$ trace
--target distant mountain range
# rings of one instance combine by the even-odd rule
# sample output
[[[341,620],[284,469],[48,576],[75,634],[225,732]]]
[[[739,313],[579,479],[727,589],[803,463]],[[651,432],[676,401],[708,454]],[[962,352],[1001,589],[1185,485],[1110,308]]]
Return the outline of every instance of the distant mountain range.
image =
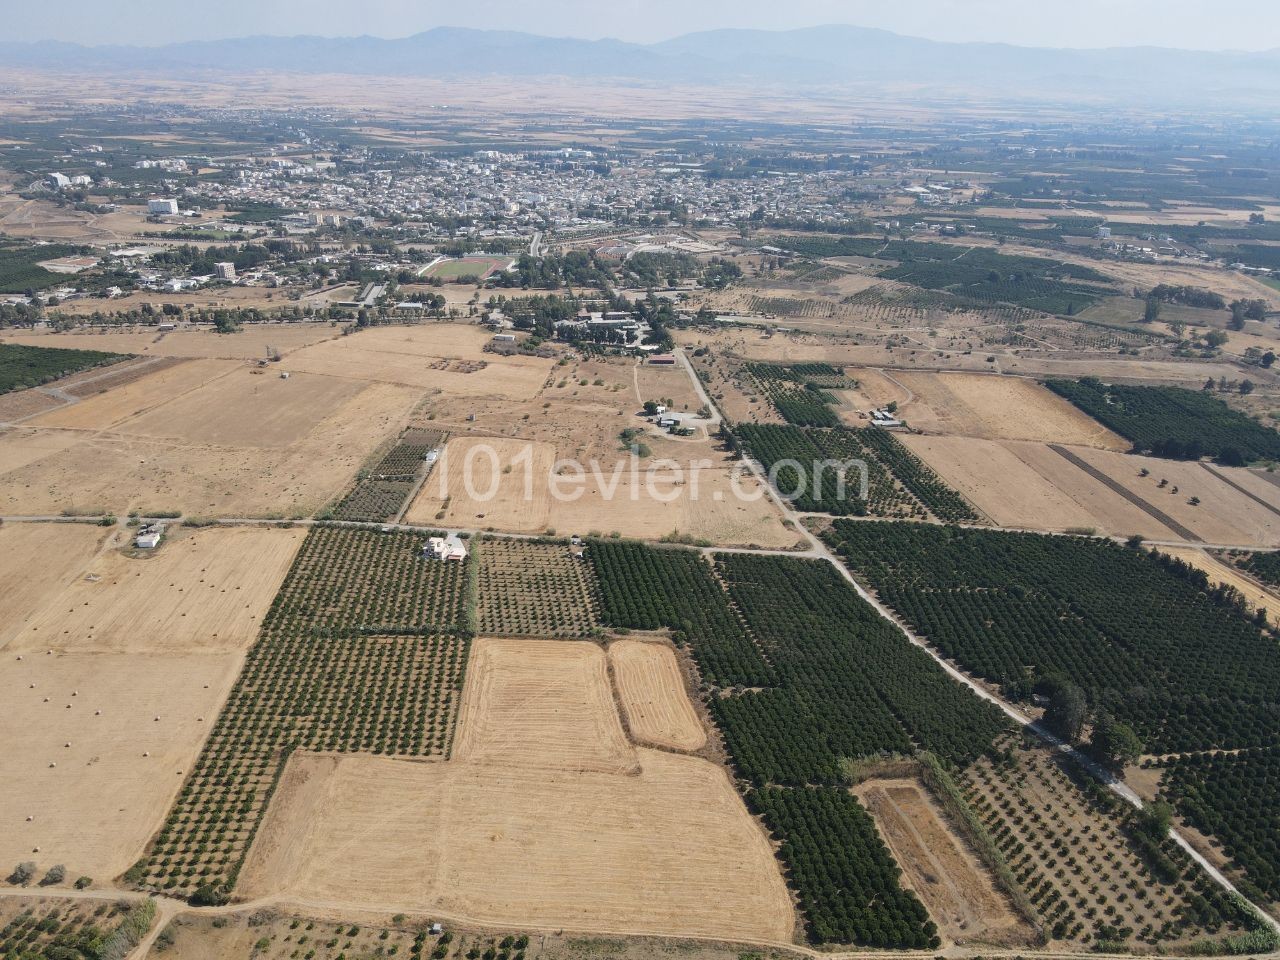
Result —
[[[1280,93],[1280,50],[1255,53],[1186,51],[1147,47],[1089,50],[1027,48],[1003,44],[938,42],[860,27],[835,25],[782,32],[730,29],[694,33],[655,44],[553,38],[509,31],[438,28],[403,39],[292,37],[264,37],[181,43],[158,47],[88,46],[57,42],[0,43],[0,66],[92,72],[169,75],[270,71],[437,77],[509,76],[519,78],[549,76],[705,84],[751,84],[801,88],[870,86],[932,94],[997,94],[1006,99],[1094,100],[1121,103],[1193,103],[1225,110],[1271,107]]]

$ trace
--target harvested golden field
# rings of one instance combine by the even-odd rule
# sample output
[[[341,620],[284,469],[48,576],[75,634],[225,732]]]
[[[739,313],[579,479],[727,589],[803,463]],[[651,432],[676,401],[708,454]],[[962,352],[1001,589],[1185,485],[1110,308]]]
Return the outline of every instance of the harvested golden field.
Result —
[[[1191,547],[1176,547],[1160,546],[1158,552],[1177,558],[1206,573],[1212,583],[1234,587],[1253,608],[1266,610],[1270,623],[1275,623],[1280,617],[1280,598],[1234,566],[1221,561],[1203,550]]]
[[[688,751],[700,750],[707,742],[706,734],[685,690],[684,680],[673,650],[665,644],[632,640],[618,640],[610,645],[608,652],[620,703],[627,720],[630,733],[635,740],[656,746]]]
[[[960,373],[930,373],[903,371],[886,375],[908,390],[911,396],[905,403],[900,402],[898,414],[914,428],[930,433],[954,434],[988,439],[1033,440],[1093,446],[1111,450],[1127,450],[1130,444],[1036,382],[1024,378]]]
[[[239,359],[260,359],[266,357],[268,348],[275,349],[286,356],[302,347],[339,336],[338,324],[329,322],[317,323],[269,323],[245,325],[240,332],[229,334],[217,334],[212,327],[195,327],[163,332],[148,327],[98,328],[93,332],[82,331],[63,333],[14,333],[7,331],[0,338],[0,342],[70,349],[84,349],[150,356]]]
[[[250,646],[305,534],[301,530],[249,527],[178,530],[151,555],[134,559],[119,550],[106,550],[83,567],[83,575],[69,581],[24,623],[8,648],[18,652],[42,652],[48,648],[81,653],[146,653],[181,654],[242,651]]]
[[[81,440],[75,434],[63,432],[38,430],[24,427],[0,430],[0,477],[73,446]]]
[[[238,361],[211,359],[198,359],[178,363],[123,385],[45,414],[30,421],[30,426],[84,430],[106,430],[130,418],[142,415],[187,394],[199,391],[205,385],[242,367]]]
[[[853,790],[873,817],[882,836],[902,870],[904,885],[917,893],[945,939],[960,943],[981,942],[1008,946],[1033,944],[1034,931],[1019,915],[974,854],[945,825],[945,815],[918,781],[904,780],[869,780]]]
[[[905,446],[918,456],[946,482],[998,526],[1051,531],[1097,526],[1098,520],[1087,507],[1056,486],[1053,476],[1045,476],[1018,456],[1019,447],[992,440],[962,437],[901,434],[899,438]],[[1061,470],[1070,465],[1063,461]]]
[[[88,875],[105,882],[127,869],[140,857],[150,836],[159,828],[196,757],[239,670],[242,654],[72,653],[8,655],[0,663],[0,764],[0,862],[34,861],[43,869],[62,862],[71,876]]]
[[[385,384],[370,384],[290,445],[274,448],[196,444],[107,433],[87,437],[65,430],[15,430],[0,439],[0,513],[41,515],[69,509],[110,509],[120,514],[134,507],[149,510],[180,510],[189,515],[241,516],[310,515],[341,493],[360,466],[385,438],[402,430],[419,396],[416,390]],[[263,438],[252,417],[239,425],[247,440]],[[310,415],[299,409],[294,414],[302,420]]]
[[[706,441],[684,443],[663,437],[642,438],[653,447],[654,457],[636,462],[615,448],[611,456],[565,466],[553,477],[552,470],[557,458],[574,456],[547,443],[495,437],[454,437],[406,515],[406,522],[524,533],[554,530],[561,534],[616,533],[630,537],[656,539],[675,534],[719,544],[790,548],[799,537],[783,525],[781,516],[756,480]],[[571,418],[562,422],[571,430]],[[668,458],[676,465],[662,466]]]
[[[635,753],[624,732],[613,704],[604,650],[592,643],[480,639],[473,644],[453,754],[454,759],[500,766],[634,775],[637,769]]]
[[[301,350],[288,358],[286,369],[404,385],[459,396],[495,396],[513,400],[531,400],[544,385],[553,366],[553,360],[522,356],[505,357],[482,351],[493,336],[479,327],[450,324],[427,324],[410,327],[380,327]]]
[[[76,523],[10,523],[0,526],[0,599],[0,648],[4,647],[30,617],[42,609],[51,597],[90,563],[100,548],[105,535],[100,527]]]
[[[1116,537],[1137,534],[1152,540],[1184,540],[1238,546],[1270,546],[1280,544],[1280,514],[1253,497],[1280,509],[1277,488],[1249,470],[1139,456],[1085,447],[1060,447],[1041,443],[904,435],[901,441],[998,526],[1051,531],[1091,528]]]
[[[273,373],[243,366],[116,427],[119,432],[196,444],[243,447],[281,448],[295,443],[326,419],[336,414],[367,386],[357,381],[301,374],[284,379]]]
[[[416,763],[361,756],[337,757],[294,753],[236,888],[245,897],[275,896],[307,906],[404,912],[525,929],[789,942],[796,920],[769,841],[742,804],[724,771],[705,760],[623,745],[630,772],[598,770],[601,756],[617,758],[621,733],[600,648],[586,643],[481,640],[469,675],[457,751],[450,762]],[[481,723],[482,737],[468,728]]]
[[[1134,495],[1155,507],[1208,543],[1272,546],[1280,545],[1280,489],[1269,485],[1247,469],[1233,468],[1092,450],[1075,450],[1080,457]],[[1264,501],[1260,503],[1237,487],[1249,491]],[[1199,504],[1192,504],[1192,498],[1199,498]]]

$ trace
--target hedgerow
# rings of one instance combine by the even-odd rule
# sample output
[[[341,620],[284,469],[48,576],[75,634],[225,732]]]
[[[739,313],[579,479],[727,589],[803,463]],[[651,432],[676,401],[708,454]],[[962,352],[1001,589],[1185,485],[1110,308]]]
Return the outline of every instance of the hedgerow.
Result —
[[[1133,443],[1135,451],[1176,459],[1197,459],[1210,456],[1230,465],[1241,465],[1248,462],[1280,459],[1280,433],[1231,408],[1221,400],[1207,393],[1166,386],[1126,386],[1105,384],[1095,378],[1084,378],[1078,381],[1048,380],[1046,386],[1107,427]]]
[[[973,673],[1017,693],[1029,692],[1028,682],[1059,674],[1081,687],[1095,708],[1103,709],[1134,728],[1151,753],[1269,745],[1280,735],[1280,647],[1226,598],[1204,588],[1201,580],[1148,554],[1103,540],[999,532],[919,524],[837,520],[826,536],[847,564],[930,643]]]

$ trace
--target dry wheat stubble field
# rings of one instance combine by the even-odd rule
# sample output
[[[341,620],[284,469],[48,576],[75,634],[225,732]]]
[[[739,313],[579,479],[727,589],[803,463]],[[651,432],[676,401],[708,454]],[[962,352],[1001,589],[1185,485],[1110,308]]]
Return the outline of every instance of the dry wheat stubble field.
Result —
[[[623,731],[609,686],[604,650],[586,642],[480,639],[473,647],[454,757],[445,763],[411,763],[368,757],[294,756],[243,872],[240,891],[248,896],[277,894],[303,904],[392,908],[527,929],[784,941],[792,937],[796,920],[772,850],[721,768],[700,759],[631,746]]]
[[[171,805],[240,669],[245,652],[302,538],[297,531],[269,529],[213,529],[176,537],[150,557],[133,559],[120,552],[118,535],[100,551],[101,531],[94,527],[35,524],[0,528],[0,543],[21,550],[26,564],[36,557],[43,576],[23,592],[25,610],[14,610],[0,670],[0,785],[0,862],[30,859],[45,867],[63,862],[71,873],[109,880],[134,864]]]

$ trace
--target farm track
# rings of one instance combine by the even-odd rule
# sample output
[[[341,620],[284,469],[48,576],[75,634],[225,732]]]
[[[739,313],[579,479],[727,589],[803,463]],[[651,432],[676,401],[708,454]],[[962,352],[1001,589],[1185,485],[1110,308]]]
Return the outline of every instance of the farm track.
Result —
[[[952,678],[970,688],[979,697],[997,706],[1004,714],[1091,773],[1111,791],[1138,809],[1144,806],[1140,796],[1069,745],[1063,743],[1020,711],[947,661],[860,584],[823,541],[803,524],[803,517],[774,491],[759,464],[747,457],[745,462],[786,517],[809,546],[802,550],[762,549],[755,550],[705,546],[700,552],[709,556],[718,553],[748,553],[821,559],[832,563],[839,574],[883,617],[899,628],[910,642],[926,651]],[[150,932],[126,960],[142,960],[166,925],[178,915],[229,915],[263,909],[367,913],[369,908],[341,901],[319,903],[274,896],[209,908],[193,908],[181,900],[157,895],[157,920]],[[974,948],[945,947],[940,951],[822,951],[792,943],[745,940],[743,944],[773,948],[807,958],[871,958],[949,956],[972,956]],[[38,888],[30,889],[0,889],[0,898],[142,899],[147,894],[121,889],[72,890]],[[1214,549],[1254,549],[1236,545],[1206,544],[1188,530],[1138,497],[1116,490],[1175,532],[1187,537],[1187,541],[1145,541],[1151,545],[1192,546]],[[1215,882],[1235,893],[1235,886],[1175,829],[1170,836]],[[216,520],[220,525],[286,525],[306,528],[317,524],[312,520],[283,520],[231,517]],[[328,522],[330,526],[420,532],[442,528],[396,523]],[[682,351],[676,354],[718,424],[720,415]],[[47,515],[0,517],[1,522],[94,522],[90,519]],[[1054,447],[1061,455],[1115,490],[1118,486],[1067,452]],[[985,947],[979,951],[986,956],[1023,956],[1027,951]],[[541,534],[497,534],[486,531],[485,536],[516,540],[538,540]],[[462,915],[440,915],[439,920],[484,927],[482,923]],[[1080,958],[1079,951],[1036,953],[1040,958]],[[1132,954],[1096,954],[1100,958],[1130,958]],[[1264,913],[1270,924],[1280,930],[1280,922]],[[582,934],[609,935],[609,931],[592,930]],[[720,943],[716,938],[681,938]],[[528,932],[554,932],[533,926]],[[476,534],[481,532],[461,529],[452,532]],[[1267,476],[1267,480],[1280,486],[1280,480]]]

